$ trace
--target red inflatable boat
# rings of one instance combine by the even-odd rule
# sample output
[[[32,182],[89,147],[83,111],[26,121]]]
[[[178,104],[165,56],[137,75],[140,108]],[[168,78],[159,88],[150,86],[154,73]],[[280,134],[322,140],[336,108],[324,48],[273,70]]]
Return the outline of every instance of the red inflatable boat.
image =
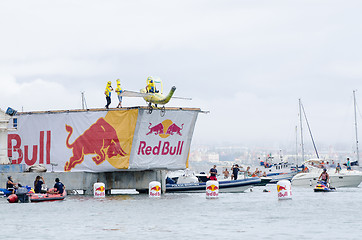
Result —
[[[30,195],[30,201],[33,202],[53,201],[65,200],[64,199],[66,196],[66,192],[64,189],[63,194],[56,193],[48,193],[40,194],[34,193]],[[56,189],[50,189],[50,192],[51,192]]]

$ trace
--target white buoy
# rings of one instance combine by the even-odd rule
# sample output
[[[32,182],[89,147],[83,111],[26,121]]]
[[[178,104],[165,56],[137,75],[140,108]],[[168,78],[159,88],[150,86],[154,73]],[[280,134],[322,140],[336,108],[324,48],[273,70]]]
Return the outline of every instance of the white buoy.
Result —
[[[218,181],[210,180],[206,182],[206,198],[210,199],[213,198],[218,198],[219,194],[219,183]]]
[[[278,198],[280,200],[288,199],[292,199],[291,185],[290,181],[286,180],[281,180],[277,182],[277,186]]]
[[[157,181],[153,181],[149,183],[149,197],[157,198],[161,197],[161,183]]]
[[[94,197],[97,198],[105,198],[105,184],[100,182],[98,182],[94,184]]]

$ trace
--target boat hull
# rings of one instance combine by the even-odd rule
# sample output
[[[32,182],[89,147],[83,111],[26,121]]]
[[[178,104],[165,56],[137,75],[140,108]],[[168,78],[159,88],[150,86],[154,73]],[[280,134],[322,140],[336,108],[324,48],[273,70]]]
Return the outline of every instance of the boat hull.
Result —
[[[251,178],[236,180],[223,180],[219,181],[219,192],[223,193],[224,192],[242,192],[256,184],[260,184],[261,181],[260,178],[254,177],[256,178]],[[166,192],[205,192],[206,190],[206,182],[202,182],[198,183],[194,183],[172,184],[166,184]]]
[[[356,174],[350,173],[352,174],[330,174],[330,185],[337,188],[344,187],[358,187],[362,181],[362,174]],[[294,186],[309,187],[315,187],[317,184],[319,176],[319,174],[299,173],[299,174],[292,178],[292,185]]]
[[[276,183],[281,180],[288,180],[290,181],[297,173],[297,171],[293,171],[289,172],[281,172],[271,173],[267,174],[267,177],[273,178],[272,179],[269,183]]]
[[[63,194],[54,194],[50,193],[40,194],[35,194],[35,193],[30,195],[30,201],[33,202],[37,202],[54,201],[60,201],[65,199],[66,195],[66,191],[64,191]]]

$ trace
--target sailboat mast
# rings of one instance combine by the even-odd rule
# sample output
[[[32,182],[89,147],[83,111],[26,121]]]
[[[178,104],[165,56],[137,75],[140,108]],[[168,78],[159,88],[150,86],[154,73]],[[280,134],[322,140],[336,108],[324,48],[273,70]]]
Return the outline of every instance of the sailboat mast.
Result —
[[[296,142],[296,150],[295,148],[296,152],[296,156],[295,161],[296,159],[296,164],[298,167],[298,135],[297,126],[295,126],[295,130]]]
[[[354,103],[354,107],[355,123],[355,133],[356,143],[356,147],[357,161],[359,165],[359,155],[358,142],[358,138],[357,123],[356,105],[356,101],[355,92],[357,90],[353,90]]]
[[[303,135],[302,119],[301,104],[301,99],[299,99],[299,110],[300,122],[300,126],[301,140],[302,156],[302,164],[305,161],[304,156],[304,150]]]
[[[301,103],[301,105],[304,115],[308,128],[310,135],[315,151],[317,157],[319,160],[319,156],[315,143],[314,138],[313,138],[309,123],[307,118],[306,115],[303,105]]]

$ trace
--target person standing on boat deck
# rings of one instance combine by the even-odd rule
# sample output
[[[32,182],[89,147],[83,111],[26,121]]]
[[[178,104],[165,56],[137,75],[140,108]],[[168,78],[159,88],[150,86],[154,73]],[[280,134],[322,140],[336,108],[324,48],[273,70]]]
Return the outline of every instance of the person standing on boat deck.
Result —
[[[42,186],[45,182],[43,178],[44,177],[38,176],[37,176],[34,182],[34,192],[37,193],[41,193],[42,187]]]
[[[113,91],[113,89],[111,85],[111,81],[108,81],[107,84],[105,91],[106,98],[107,104],[105,106],[106,109],[108,109],[110,104],[111,104],[111,91]]]
[[[6,185],[6,189],[10,191],[12,191],[13,195],[15,193],[15,189],[17,188],[18,183],[14,183],[12,177],[10,176],[8,176],[8,180]]]
[[[118,108],[122,107],[122,95],[121,97],[122,89],[120,84],[120,80],[118,79],[116,80],[117,84],[117,89],[116,87],[115,91],[117,94],[117,95],[119,102],[116,108]]]
[[[210,174],[210,178],[208,179],[213,180],[217,181],[216,174],[217,176],[217,172],[216,165],[214,165],[213,168],[211,168],[209,172]]]
[[[346,162],[347,170],[351,170],[351,166],[349,158],[347,158],[347,164]]]
[[[249,166],[247,167],[245,172],[246,172],[247,177],[251,177],[251,175],[252,175],[250,171],[250,167]]]
[[[326,168],[324,168],[323,171],[319,177],[318,180],[320,180],[320,179],[328,184],[329,176],[327,172]]]
[[[336,169],[335,173],[340,173],[341,168],[340,163],[338,163]]]
[[[238,172],[240,171],[238,164],[236,164],[232,166],[232,173],[233,171],[232,176],[232,180],[237,180],[238,176]]]
[[[65,186],[60,182],[59,178],[56,178],[55,181],[56,182],[54,186],[54,187],[59,194],[62,194],[64,192]]]
[[[224,179],[227,179],[228,178],[230,174],[228,170],[227,169],[226,167],[225,170],[223,172],[224,175]]]

